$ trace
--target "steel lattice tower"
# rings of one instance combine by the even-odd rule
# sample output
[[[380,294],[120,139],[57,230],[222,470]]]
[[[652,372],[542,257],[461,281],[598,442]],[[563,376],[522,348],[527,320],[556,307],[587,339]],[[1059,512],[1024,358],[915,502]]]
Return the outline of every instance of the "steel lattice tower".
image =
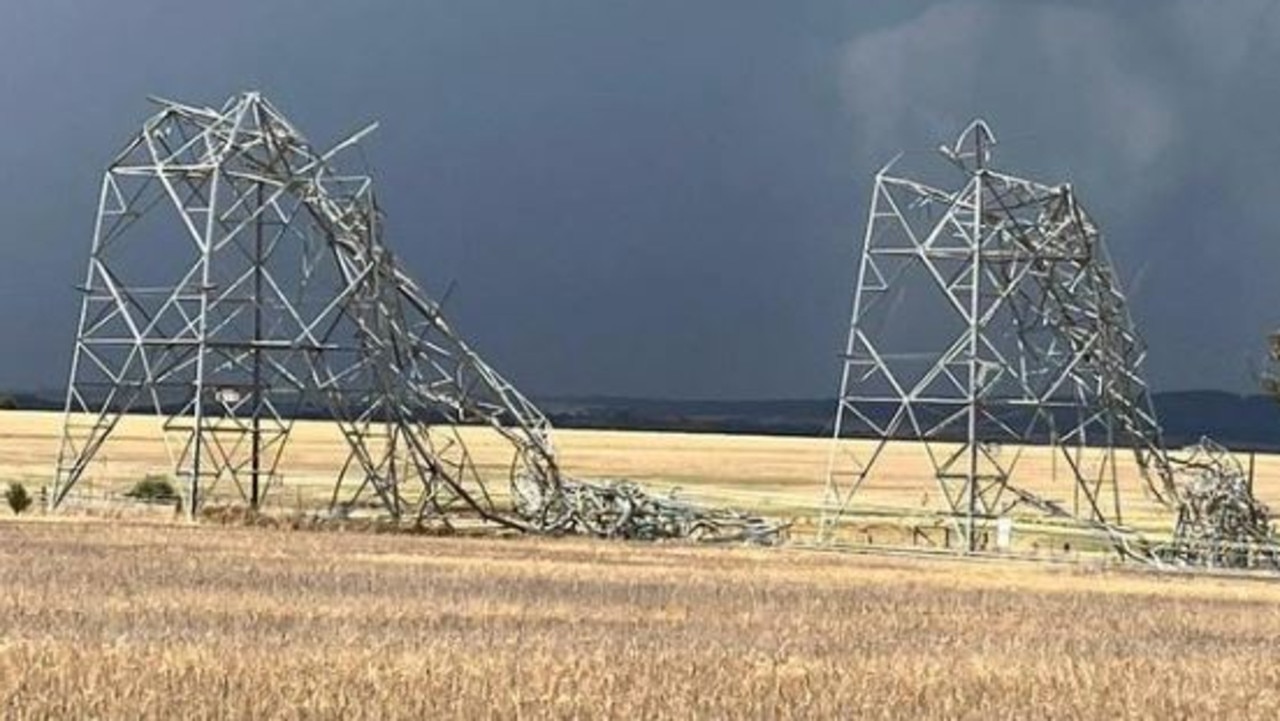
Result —
[[[231,484],[255,508],[277,479],[276,466],[296,417],[319,414],[339,422],[350,453],[334,487],[333,504],[345,510],[362,505],[379,507],[397,518],[440,521],[458,513],[525,528],[560,503],[560,479],[545,417],[452,331],[435,303],[397,265],[382,237],[381,219],[369,176],[342,171],[337,158],[374,125],[326,151],[315,148],[266,98],[246,92],[214,110],[164,100],[104,173],[66,402],[66,419],[50,504],[65,500],[126,412],[159,415],[189,513],[221,484]],[[456,424],[486,425],[512,447],[509,493],[494,493],[457,430]]]
[[[1176,499],[1156,417],[1141,371],[1145,354],[1101,236],[1069,185],[1047,185],[1003,173],[990,166],[994,135],[980,119],[966,129],[953,146],[941,148],[957,184],[947,189],[892,174],[897,158],[875,176],[845,352],[822,524],[823,537],[837,540],[842,525],[859,516],[859,493],[891,441],[917,441],[929,459],[940,501],[930,512],[946,520],[968,550],[977,550],[993,522],[1019,505],[1099,531],[1124,552],[1134,537],[1123,528],[1114,449],[1134,449],[1148,487],[1158,500]],[[1017,484],[1012,474],[1026,445],[1051,441],[1073,480],[1075,503],[1043,497]],[[871,439],[868,452],[854,453],[852,437]]]
[[[321,417],[338,423],[349,451],[337,475],[330,507],[340,515],[366,508],[417,523],[475,518],[526,531],[648,539],[679,537],[777,544],[787,528],[755,516],[650,494],[628,482],[589,482],[561,475],[546,416],[454,333],[435,302],[398,266],[385,240],[370,176],[342,170],[337,157],[375,127],[371,126],[322,153],[275,108],[257,93],[244,93],[215,110],[165,101],[110,165],[103,179],[66,401],[65,421],[50,506],[62,505],[127,413],[146,413],[160,418],[175,473],[185,487],[184,504],[192,515],[219,486],[229,485],[254,509],[278,480],[278,464],[297,417]],[[465,441],[484,429],[512,455],[499,469],[476,460]]]

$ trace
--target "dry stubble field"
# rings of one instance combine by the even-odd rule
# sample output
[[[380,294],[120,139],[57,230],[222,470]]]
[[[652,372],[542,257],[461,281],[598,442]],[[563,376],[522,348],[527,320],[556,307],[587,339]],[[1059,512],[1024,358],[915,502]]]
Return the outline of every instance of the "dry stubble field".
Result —
[[[1273,582],[1141,575],[1096,566],[896,559],[784,549],[704,548],[565,540],[440,538],[191,525],[180,521],[39,517],[0,524],[0,718],[373,718],[476,717],[797,718],[1276,717],[1280,712],[1280,586]],[[819,490],[826,444],[814,440],[572,432],[557,436],[570,469],[584,475],[628,475],[660,488],[676,484],[706,496],[795,504]],[[0,453],[10,477],[38,482],[50,464],[57,418],[43,414],[0,414]],[[300,434],[281,497],[322,495],[324,466],[336,455],[323,429],[307,426]],[[153,442],[127,433],[109,453],[100,485],[111,489],[165,463]],[[1273,489],[1273,459],[1264,460],[1259,489]]]
[[[563,468],[572,475],[590,478],[629,478],[661,494],[676,489],[692,498],[728,504],[784,517],[812,517],[821,503],[830,449],[828,439],[816,438],[558,429],[554,435]],[[299,420],[280,463],[280,476],[268,499],[270,507],[283,511],[314,509],[328,503],[335,473],[346,457],[347,447],[334,424]],[[145,416],[126,417],[91,465],[79,490],[120,493],[148,473],[171,474],[172,468],[156,419]],[[62,420],[60,412],[0,412],[0,481],[20,480],[33,489],[47,484],[52,474]],[[889,507],[922,510],[939,508],[942,504],[926,457],[916,444],[896,443],[886,449],[859,497],[859,505],[870,508]],[[1039,447],[1009,448],[1003,449],[1004,462],[1014,465],[1013,478],[1020,486],[1071,507],[1074,489],[1060,455]],[[1155,529],[1164,527],[1171,515],[1146,494],[1130,456],[1117,454],[1120,493],[1128,523]],[[510,447],[494,433],[468,427],[462,433],[494,489],[502,489],[511,463]],[[1280,455],[1258,455],[1256,494],[1274,507],[1280,507]],[[851,440],[839,456],[842,467],[850,467],[849,456],[868,457],[869,443]],[[214,496],[233,497],[235,489],[224,482]],[[1087,467],[1097,463],[1099,458],[1084,458]]]
[[[1276,718],[1280,711],[1280,586],[1254,581],[1157,577],[1084,568],[894,559],[800,551],[639,545],[573,540],[463,539],[76,520],[0,521],[0,718],[619,718]]]

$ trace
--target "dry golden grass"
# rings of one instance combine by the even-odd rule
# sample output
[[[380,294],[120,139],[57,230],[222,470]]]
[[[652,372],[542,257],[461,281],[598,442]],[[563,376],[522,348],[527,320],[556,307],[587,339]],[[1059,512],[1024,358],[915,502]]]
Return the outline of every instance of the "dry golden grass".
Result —
[[[888,559],[798,551],[639,545],[569,540],[450,539],[160,524],[0,521],[0,717],[7,718],[664,718],[1276,718],[1280,711],[1280,669],[1273,660],[1280,637],[1280,586],[1253,581],[1159,577],[1088,568]]]
[[[782,718],[1275,717],[1280,710],[1280,672],[1270,660],[1280,636],[1280,586],[1254,581],[1156,577],[1083,566],[1064,567],[892,559],[783,550],[632,545],[562,540],[449,539],[92,520],[62,515],[0,525],[0,718],[353,718],[494,717]],[[817,439],[560,430],[555,437],[567,470],[576,476],[632,478],[660,492],[678,486],[693,496],[781,515],[811,515],[821,495],[830,444]],[[279,508],[314,507],[326,496],[346,448],[331,424],[301,422],[295,432],[273,500]],[[153,419],[128,418],[93,466],[86,489],[120,492],[147,473],[166,473],[170,465]],[[44,485],[53,469],[59,414],[0,413],[0,479]],[[928,505],[928,466],[916,447],[891,446],[863,502],[908,508]],[[1018,467],[1019,482],[1066,502],[1061,473],[1042,449],[1027,449]],[[497,479],[509,461],[502,444],[468,430],[472,449]],[[1260,458],[1257,491],[1267,501],[1280,495],[1280,458]],[[1152,507],[1128,465],[1120,467],[1123,501],[1140,515]]]
[[[821,505],[831,444],[827,439],[700,434],[557,430],[555,439],[566,472],[583,477],[626,477],[662,494],[678,487],[687,497],[801,521],[796,528],[801,538],[812,533],[812,521]],[[285,511],[315,508],[327,504],[335,476],[348,450],[333,423],[298,422],[281,463],[281,482],[270,493],[269,504]],[[944,507],[927,458],[918,444],[890,444],[856,499],[859,510],[889,508],[916,514],[926,523],[940,523],[929,515]],[[125,418],[85,475],[80,490],[122,492],[147,473],[172,473],[157,420],[146,417]],[[62,418],[58,413],[0,412],[0,480],[21,480],[34,487],[46,484],[51,475]],[[1016,461],[1014,477],[1019,485],[1070,508],[1078,501],[1064,461],[1049,449],[1006,447],[1000,452],[1005,463]],[[1168,535],[1173,515],[1146,493],[1130,454],[1117,455],[1120,497],[1125,522],[1158,538]],[[511,460],[510,449],[500,438],[482,428],[463,429],[466,440],[495,488],[503,488]],[[1256,493],[1274,508],[1280,508],[1280,455],[1258,456]],[[868,442],[847,442],[837,459],[843,468],[851,467],[846,452],[867,458]],[[217,489],[224,498],[236,490],[225,483]],[[874,528],[865,532],[879,542],[886,536]],[[1018,531],[1017,538],[1032,539],[1034,535]],[[1098,464],[1097,455],[1084,459],[1087,464]]]

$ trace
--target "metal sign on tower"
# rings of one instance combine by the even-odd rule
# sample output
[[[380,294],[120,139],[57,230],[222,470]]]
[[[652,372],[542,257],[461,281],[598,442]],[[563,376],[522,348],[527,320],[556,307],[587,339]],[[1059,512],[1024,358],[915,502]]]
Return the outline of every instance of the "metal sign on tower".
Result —
[[[1069,185],[1049,185],[1008,174],[991,165],[995,138],[987,123],[977,119],[941,154],[947,162],[941,182],[926,182],[894,174],[896,159],[875,175],[845,354],[821,527],[824,538],[838,540],[842,528],[864,519],[865,485],[883,468],[886,449],[894,441],[915,441],[931,472],[930,505],[912,512],[941,521],[949,537],[971,552],[988,543],[999,519],[1028,510],[1095,531],[1124,552],[1145,554],[1124,524],[1116,449],[1133,449],[1151,497],[1172,502],[1177,492],[1162,449],[1161,433],[1141,371],[1146,351],[1133,325],[1101,234]],[[1050,497],[1019,481],[1018,470],[1029,445],[1050,442],[1071,490]]]

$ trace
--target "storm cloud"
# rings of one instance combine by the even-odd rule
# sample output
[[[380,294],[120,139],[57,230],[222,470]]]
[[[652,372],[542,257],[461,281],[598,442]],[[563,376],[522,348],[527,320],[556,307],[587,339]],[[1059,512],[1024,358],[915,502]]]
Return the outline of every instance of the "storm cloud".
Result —
[[[1158,390],[1197,388],[1251,389],[1265,334],[1280,322],[1280,221],[1271,209],[1280,187],[1273,165],[1280,156],[1275,68],[1280,66],[1280,18],[1273,2],[1078,3],[998,2],[889,3],[725,0],[360,3],[237,0],[197,5],[148,0],[103,3],[45,0],[0,6],[0,333],[0,387],[58,387],[65,380],[99,173],[148,112],[148,93],[213,105],[239,89],[261,89],[320,145],[377,118],[382,127],[364,151],[389,218],[389,239],[414,274],[436,293],[457,282],[446,311],[480,350],[517,383],[541,395],[597,394],[716,398],[821,396],[833,394],[871,174],[896,152],[932,149],[980,115],[995,126],[1001,167],[1048,181],[1071,181],[1103,228],[1151,350],[1149,375]]]

